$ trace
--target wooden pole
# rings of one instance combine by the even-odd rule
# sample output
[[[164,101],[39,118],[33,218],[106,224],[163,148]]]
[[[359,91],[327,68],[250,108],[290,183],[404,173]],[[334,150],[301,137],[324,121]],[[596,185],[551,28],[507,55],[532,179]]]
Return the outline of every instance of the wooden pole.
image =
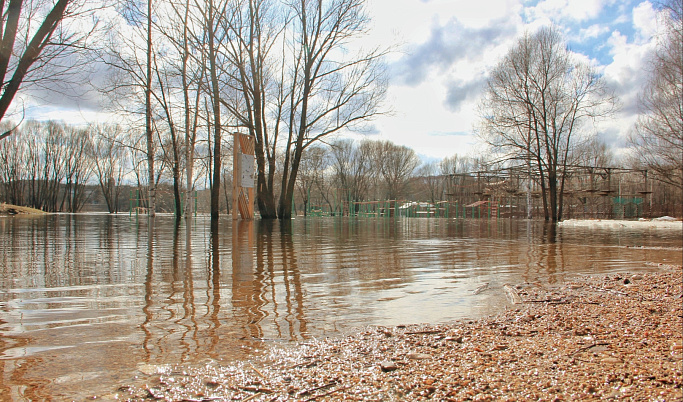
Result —
[[[240,158],[241,151],[239,143],[239,139],[240,133],[233,133],[233,169],[232,192],[232,211],[231,213],[233,221],[238,219],[238,200],[240,188]]]

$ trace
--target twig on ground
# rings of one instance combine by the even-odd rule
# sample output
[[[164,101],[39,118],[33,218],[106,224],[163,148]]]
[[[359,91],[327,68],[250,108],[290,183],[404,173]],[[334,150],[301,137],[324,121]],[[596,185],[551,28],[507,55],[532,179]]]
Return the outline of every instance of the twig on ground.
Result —
[[[330,391],[326,393],[314,396],[306,400],[307,402],[317,400],[315,399],[325,397],[346,389],[350,387],[347,386],[343,386]]]
[[[536,299],[532,300],[525,300],[522,302],[527,303],[539,303],[558,304],[568,304],[569,302],[568,300],[562,299]]]
[[[332,386],[338,383],[337,381],[332,381],[324,385],[308,389],[303,391],[298,394],[299,397],[311,394],[312,392],[331,387]]]
[[[570,354],[570,356],[573,356],[574,355],[590,349],[597,346],[609,346],[609,343],[601,342],[599,343],[594,343],[588,346],[584,347],[581,348]]]
[[[420,331],[415,331],[405,332],[406,335],[411,335],[430,334],[435,334],[442,333],[445,331],[443,330],[424,330]]]
[[[250,366],[261,378],[266,379],[266,378],[256,367],[255,368],[251,362],[249,364]]]

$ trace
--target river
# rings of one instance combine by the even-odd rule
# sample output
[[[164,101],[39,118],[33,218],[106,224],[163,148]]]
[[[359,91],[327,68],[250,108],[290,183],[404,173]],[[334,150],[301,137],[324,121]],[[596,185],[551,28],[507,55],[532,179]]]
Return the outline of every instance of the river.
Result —
[[[274,221],[234,222],[226,217],[213,226],[207,217],[197,217],[189,224],[176,225],[172,216],[157,216],[154,220],[128,215],[48,215],[0,217],[0,363],[3,375],[0,379],[0,400],[82,400],[89,396],[106,394],[131,381],[148,365],[223,363],[252,357],[266,345],[291,343],[314,337],[340,336],[367,326],[449,322],[492,314],[509,307],[501,287],[505,284],[545,287],[556,286],[577,275],[653,270],[658,263],[681,265],[681,231],[555,227],[537,221],[415,218],[299,218],[287,223]]]

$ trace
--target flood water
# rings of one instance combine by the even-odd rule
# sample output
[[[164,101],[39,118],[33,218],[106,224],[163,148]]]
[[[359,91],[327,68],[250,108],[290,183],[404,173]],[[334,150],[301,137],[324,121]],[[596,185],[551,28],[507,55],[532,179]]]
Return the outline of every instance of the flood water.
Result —
[[[112,393],[120,386],[133,381],[143,366],[181,363],[191,365],[248,358],[266,345],[285,344],[313,337],[339,336],[366,326],[447,322],[497,313],[508,306],[501,285],[531,283],[541,286],[556,285],[579,274],[649,270],[656,263],[681,264],[681,231],[612,229],[556,228],[540,222],[497,220],[299,218],[287,224],[274,221],[236,222],[225,218],[212,228],[208,218],[198,217],[189,225],[176,226],[172,217],[158,216],[151,225],[146,217],[97,215],[52,215],[37,217],[0,217],[0,400],[82,400],[89,396]],[[474,290],[488,282],[488,289],[475,294]]]

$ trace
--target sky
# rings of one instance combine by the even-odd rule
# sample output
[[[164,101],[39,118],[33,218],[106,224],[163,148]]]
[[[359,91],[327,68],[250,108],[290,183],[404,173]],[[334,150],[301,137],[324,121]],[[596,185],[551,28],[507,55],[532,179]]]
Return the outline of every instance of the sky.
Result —
[[[594,128],[600,139],[617,149],[622,148],[629,128],[635,119],[638,95],[646,78],[646,57],[653,47],[658,26],[655,11],[651,3],[639,0],[549,0],[541,1],[499,0],[461,1],[457,0],[369,0],[369,10],[373,18],[373,36],[400,44],[400,51],[393,54],[390,64],[391,81],[387,102],[394,114],[377,120],[375,124],[379,137],[413,148],[423,157],[438,159],[455,154],[472,155],[486,151],[472,134],[478,119],[477,105],[483,92],[489,71],[497,64],[519,37],[526,32],[533,33],[540,27],[554,24],[563,32],[570,50],[599,70],[621,100],[621,110],[611,120],[602,122]]]
[[[393,46],[388,58],[389,88],[384,107],[391,112],[374,120],[371,138],[384,139],[413,148],[426,162],[454,155],[475,155],[485,151],[472,132],[478,120],[477,105],[482,95],[489,72],[525,32],[532,33],[542,26],[553,24],[563,32],[570,50],[599,70],[620,99],[621,109],[613,118],[599,123],[594,128],[601,140],[617,149],[624,147],[627,133],[636,116],[638,95],[646,78],[646,60],[655,43],[658,25],[654,6],[649,1],[632,0],[367,0],[367,11],[372,19],[365,45]],[[23,104],[29,104],[28,117],[39,119],[59,119],[75,123],[107,119],[107,114],[99,111],[92,95],[82,94],[78,96],[49,97],[49,104],[36,105],[30,98],[22,100]]]

